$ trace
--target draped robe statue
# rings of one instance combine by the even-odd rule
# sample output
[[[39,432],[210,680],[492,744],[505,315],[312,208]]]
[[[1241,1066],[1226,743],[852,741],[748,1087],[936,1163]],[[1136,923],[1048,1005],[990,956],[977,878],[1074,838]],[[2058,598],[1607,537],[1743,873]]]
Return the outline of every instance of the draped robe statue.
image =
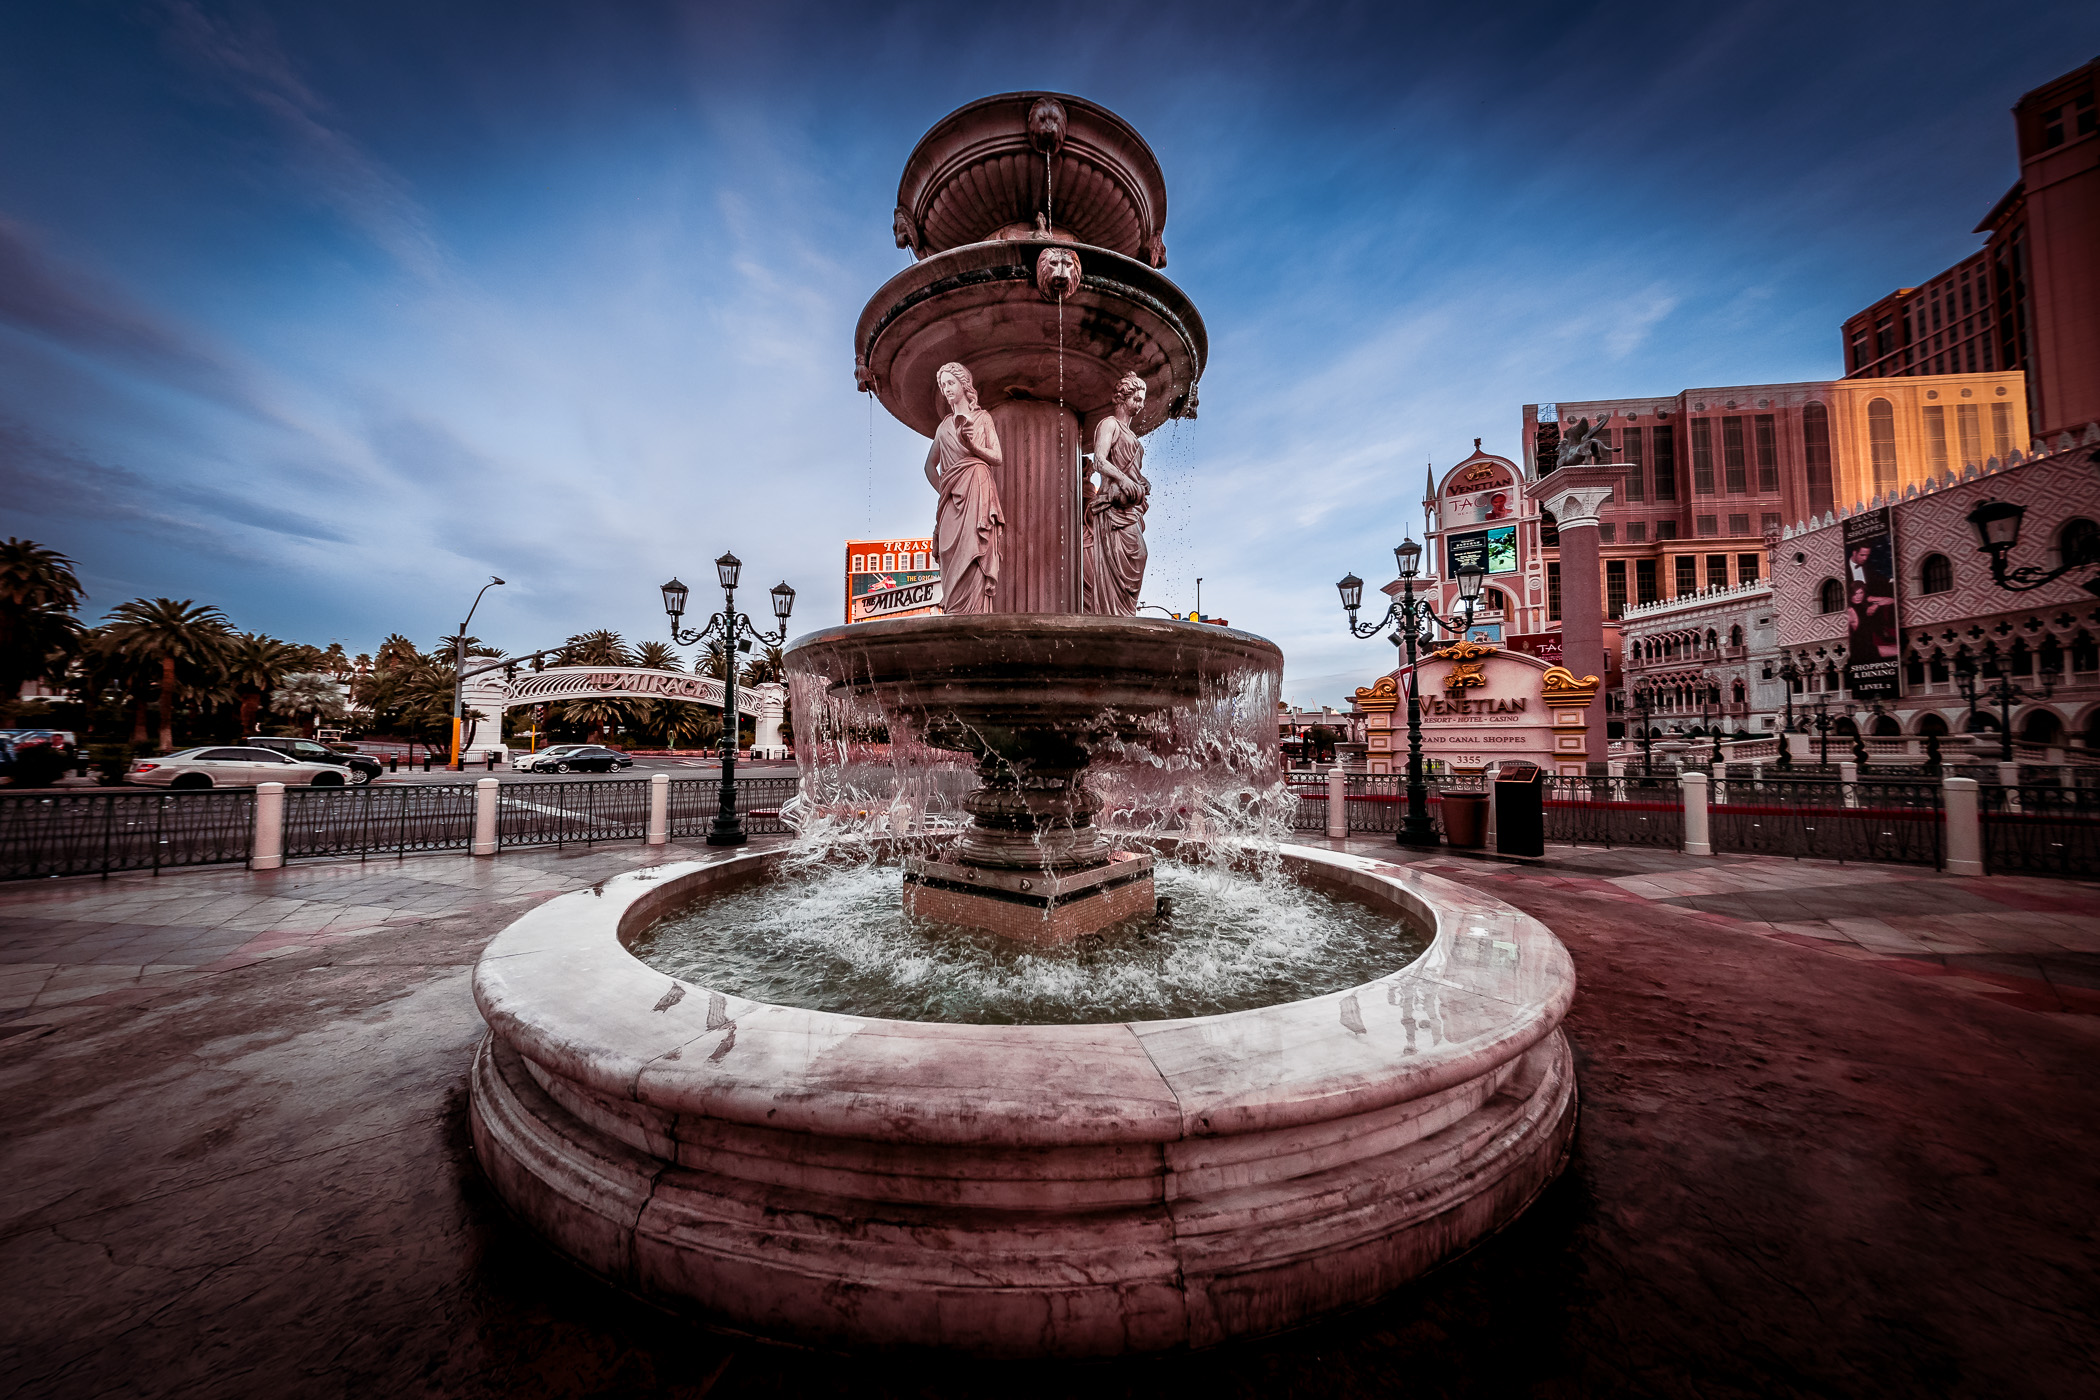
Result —
[[[940,563],[944,613],[950,615],[987,613],[994,610],[1000,576],[1004,520],[992,468],[1003,460],[991,414],[979,406],[973,378],[965,366],[952,362],[940,368],[936,379],[947,410],[934,436],[925,467],[927,478],[939,493],[933,544]]]
[[[1089,614],[1133,616],[1137,611],[1147,558],[1144,519],[1149,503],[1149,483],[1143,473],[1144,444],[1131,425],[1144,404],[1146,390],[1142,378],[1128,374],[1117,386],[1112,416],[1101,421],[1095,433],[1093,459],[1100,483],[1088,482],[1085,509],[1082,611]]]

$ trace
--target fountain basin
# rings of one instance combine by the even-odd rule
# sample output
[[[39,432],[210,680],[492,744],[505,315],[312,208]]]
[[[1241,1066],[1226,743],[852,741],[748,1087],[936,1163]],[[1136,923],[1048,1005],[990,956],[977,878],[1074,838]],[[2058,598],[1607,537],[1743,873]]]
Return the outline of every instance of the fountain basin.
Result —
[[[1207,1345],[1274,1330],[1378,1296],[1512,1220],[1559,1170],[1574,1123],[1573,1069],[1560,1025],[1575,988],[1569,956],[1539,921],[1466,887],[1364,857],[1286,846],[1283,859],[1297,879],[1408,915],[1434,931],[1428,950],[1404,968],[1346,991],[1220,1016],[1100,1025],[966,1025],[890,1021],[753,1002],[648,969],[624,945],[674,906],[761,879],[780,852],[749,852],[635,872],[540,906],[492,940],[475,970],[474,995],[489,1028],[472,1072],[472,1127],[479,1158],[512,1208],[571,1257],[620,1286],[762,1334],[833,1346],[938,1346],[989,1355],[1107,1355]]]

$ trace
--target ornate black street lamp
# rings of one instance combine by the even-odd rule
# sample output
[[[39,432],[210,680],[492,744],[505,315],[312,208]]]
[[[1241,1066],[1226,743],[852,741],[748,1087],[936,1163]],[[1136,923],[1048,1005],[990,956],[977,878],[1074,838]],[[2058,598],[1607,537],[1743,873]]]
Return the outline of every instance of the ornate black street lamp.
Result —
[[[1821,766],[1827,767],[1829,763],[1828,747],[1830,731],[1834,724],[1828,713],[1828,694],[1818,694],[1813,724],[1818,733],[1820,745],[1819,762]]]
[[[1785,687],[1785,715],[1778,764],[1782,769],[1791,768],[1791,749],[1790,736],[1795,730],[1793,695],[1803,674],[1789,655],[1780,665],[1777,672]]]
[[[2039,691],[2019,686],[2006,674],[2002,663],[1994,664],[1995,676],[1990,685],[1978,688],[1979,668],[1974,658],[1965,653],[1955,657],[1954,670],[1957,686],[1966,702],[1972,718],[1977,712],[1979,695],[1999,708],[2002,762],[2012,763],[2015,756],[2010,724],[2011,707],[2020,700],[2045,700],[2050,698],[2061,675],[2060,670],[2044,670],[2040,673],[2042,685]]]
[[[723,611],[712,616],[705,627],[697,631],[682,630],[679,624],[687,603],[688,588],[675,577],[660,588],[675,644],[699,645],[716,638],[721,642],[725,660],[721,778],[717,812],[706,839],[708,845],[733,846],[745,844],[747,838],[736,811],[735,769],[740,723],[737,708],[737,676],[740,654],[748,652],[753,640],[772,645],[784,641],[795,592],[784,580],[770,591],[778,628],[774,633],[760,633],[747,616],[734,611],[734,596],[742,562],[729,552],[714,561],[726,600]]]
[[[1986,499],[1966,516],[1979,538],[1979,551],[1989,554],[1993,581],[2002,589],[2009,591],[2029,591],[2043,587],[2073,570],[2092,567],[2100,558],[2088,556],[2067,559],[2054,570],[2045,570],[2031,565],[2013,569],[2008,567],[2008,556],[2017,544],[2025,507],[2013,502]],[[2100,578],[2083,585],[2090,591],[2100,594]]]
[[[1470,630],[1487,571],[1476,563],[1463,566],[1453,573],[1465,611],[1459,620],[1447,620],[1435,614],[1426,600],[1415,597],[1414,582],[1419,572],[1421,546],[1410,537],[1394,550],[1403,592],[1378,622],[1361,626],[1356,619],[1362,600],[1363,581],[1350,572],[1337,585],[1353,636],[1368,638],[1397,623],[1394,644],[1404,646],[1408,671],[1407,706],[1409,746],[1408,767],[1408,807],[1395,841],[1400,845],[1435,846],[1438,842],[1435,826],[1427,811],[1427,792],[1422,770],[1421,735],[1417,669],[1417,643],[1427,623],[1437,623],[1463,640]]]
[[[1652,762],[1653,728],[1651,714],[1659,693],[1653,681],[1645,678],[1635,684],[1630,697],[1641,718],[1641,743],[1643,755],[1643,777],[1653,777]]]

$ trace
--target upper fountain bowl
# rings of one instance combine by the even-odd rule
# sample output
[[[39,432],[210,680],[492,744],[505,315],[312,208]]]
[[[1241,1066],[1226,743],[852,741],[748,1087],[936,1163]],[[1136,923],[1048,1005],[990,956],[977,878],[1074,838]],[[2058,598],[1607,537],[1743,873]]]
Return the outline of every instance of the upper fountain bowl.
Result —
[[[1114,251],[1158,269],[1165,264],[1166,189],[1159,163],[1144,139],[1115,113],[1083,98],[1057,93],[1022,91],[983,98],[949,113],[923,136],[908,159],[899,188],[895,227],[898,244],[922,258],[963,245],[995,239],[1010,230],[1030,231],[1048,202],[1057,237]]]

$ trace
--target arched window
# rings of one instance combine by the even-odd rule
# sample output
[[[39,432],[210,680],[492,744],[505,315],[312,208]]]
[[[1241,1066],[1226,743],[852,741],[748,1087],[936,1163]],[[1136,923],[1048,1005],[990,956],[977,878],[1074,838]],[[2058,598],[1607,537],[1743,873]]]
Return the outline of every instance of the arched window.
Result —
[[[1833,509],[1833,485],[1827,408],[1819,402],[1811,402],[1803,406],[1801,418],[1806,481],[1811,512],[1820,515]]]
[[[2037,709],[2026,716],[2021,725],[2021,737],[2025,742],[2043,745],[2052,745],[2060,742],[2063,727],[2060,718],[2048,709]]]
[[[1819,612],[1826,614],[1840,612],[1844,606],[1844,590],[1840,581],[1833,578],[1823,581],[1819,593]]]
[[[1728,645],[1732,648],[1740,648],[1743,644],[1743,632],[1739,624],[1731,627]]]
[[[1920,580],[1922,593],[1935,594],[1951,591],[1953,584],[1952,565],[1947,556],[1935,553],[1927,556],[1921,566]]]
[[[1872,737],[1896,737],[1902,734],[1900,722],[1891,715],[1876,716],[1872,726]]]
[[[2066,565],[2082,565],[2100,562],[2100,525],[2089,519],[2080,517],[2067,521],[2061,528],[2058,538],[2059,561]]]
[[[1897,483],[1897,463],[1892,404],[1887,399],[1878,397],[1870,401],[1867,412],[1873,484],[1876,495],[1892,491]]]
[[[1498,612],[1505,611],[1507,607],[1506,597],[1500,589],[1488,589],[1484,606],[1485,610]]]
[[[1946,720],[1939,715],[1927,713],[1918,721],[1918,733],[1922,735],[1933,735],[1946,736],[1950,731]]]
[[[1718,645],[1718,634],[1712,629],[1708,629],[1705,638],[1705,645],[1707,650],[1711,651],[1717,649]]]
[[[1743,680],[1737,679],[1732,683],[1732,702],[1738,704],[1743,704],[1746,700],[1746,688]]]

